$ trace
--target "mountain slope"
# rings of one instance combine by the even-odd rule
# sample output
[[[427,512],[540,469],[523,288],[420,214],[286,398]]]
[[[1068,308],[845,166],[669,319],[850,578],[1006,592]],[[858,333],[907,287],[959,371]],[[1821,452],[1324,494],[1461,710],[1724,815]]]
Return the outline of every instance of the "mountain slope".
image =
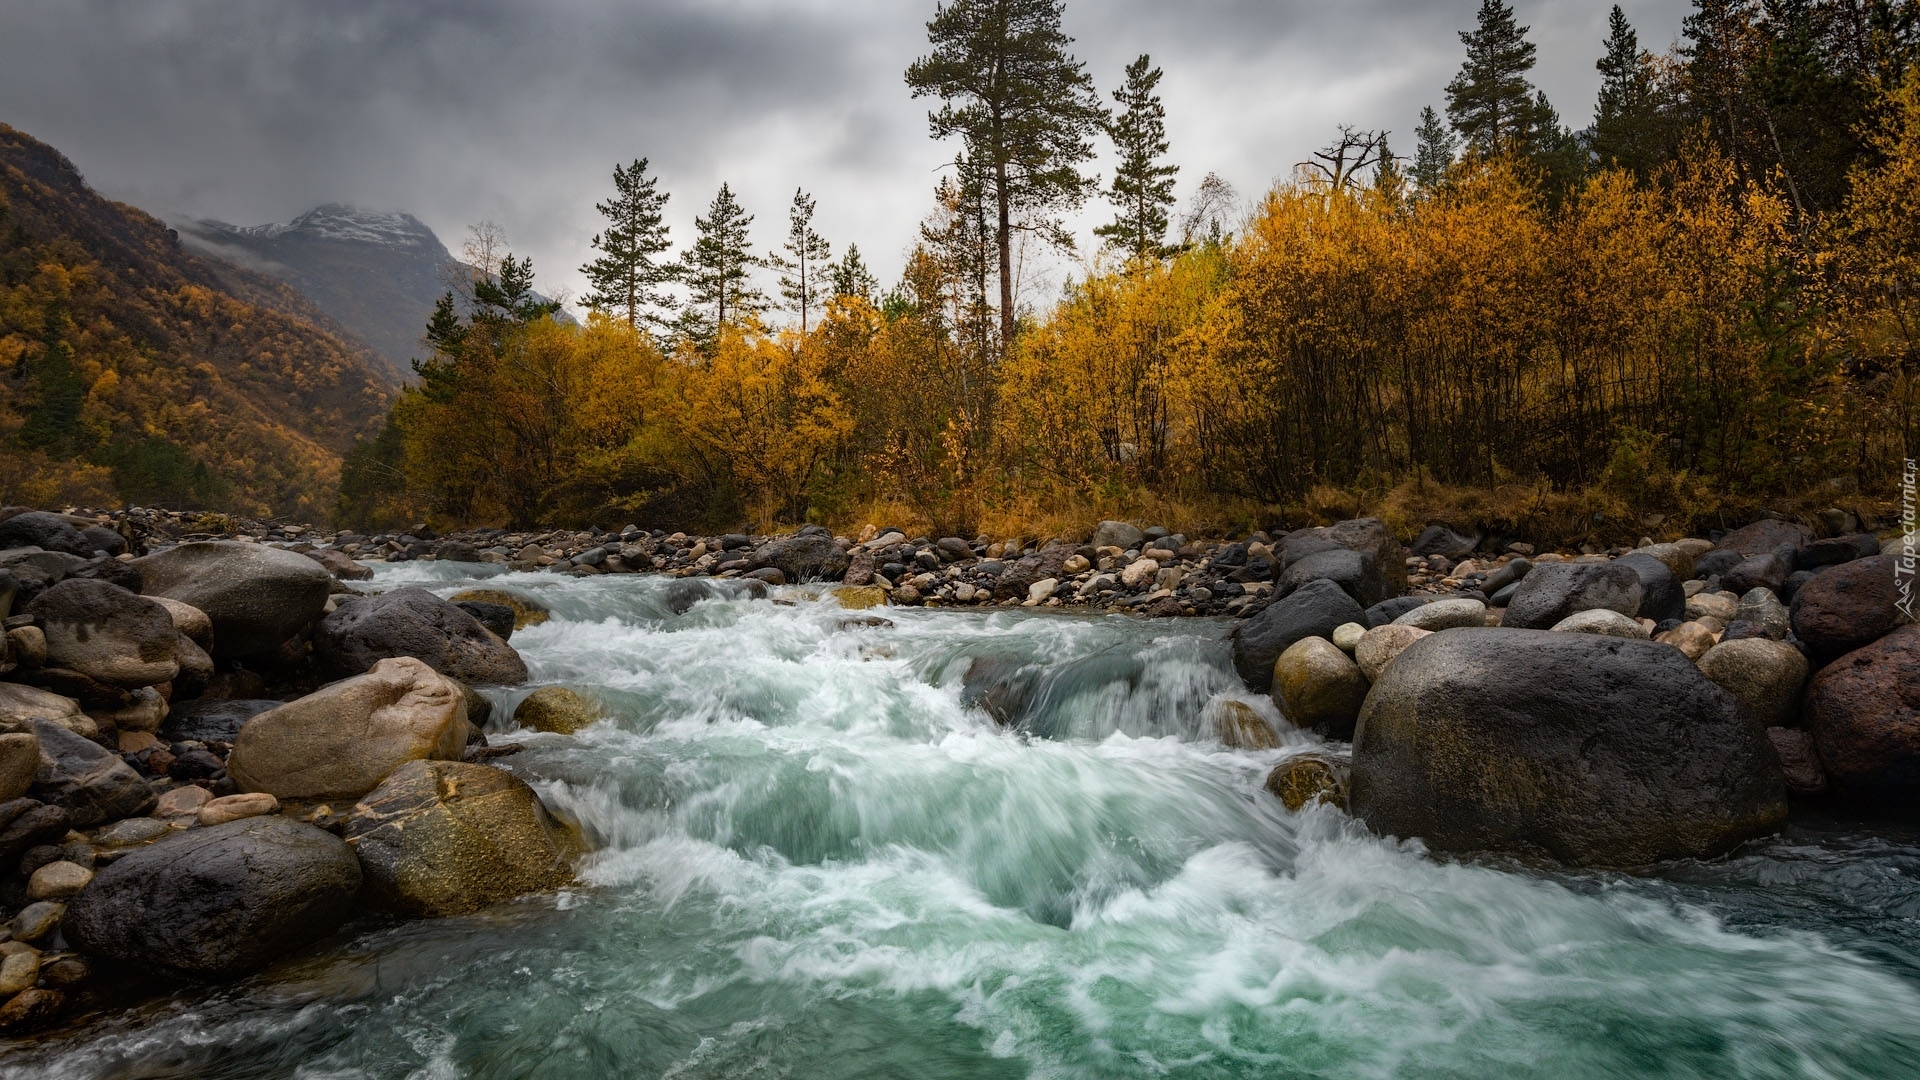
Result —
[[[0,498],[13,502],[121,501],[222,507],[253,514],[323,517],[331,502],[342,454],[355,437],[377,426],[388,404],[393,379],[379,359],[346,338],[317,309],[284,283],[187,253],[172,230],[140,210],[100,198],[59,152],[8,126],[0,127],[0,417]]]

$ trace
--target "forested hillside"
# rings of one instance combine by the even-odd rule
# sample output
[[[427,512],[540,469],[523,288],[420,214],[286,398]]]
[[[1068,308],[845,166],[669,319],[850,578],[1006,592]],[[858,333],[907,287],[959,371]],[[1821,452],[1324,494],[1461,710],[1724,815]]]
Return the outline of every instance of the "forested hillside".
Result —
[[[22,132],[0,125],[0,498],[17,503],[159,504],[321,518],[330,510],[342,451],[378,420],[388,404],[389,384],[372,354],[338,336],[309,304],[283,284],[208,264],[183,250],[167,226],[137,209],[105,200],[89,189],[70,161]]]

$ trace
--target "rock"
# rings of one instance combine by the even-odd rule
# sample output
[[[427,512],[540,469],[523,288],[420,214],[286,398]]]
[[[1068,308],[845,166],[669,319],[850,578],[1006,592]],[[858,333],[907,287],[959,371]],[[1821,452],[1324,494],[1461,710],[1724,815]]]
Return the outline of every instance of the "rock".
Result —
[[[675,580],[667,588],[664,595],[666,606],[676,615],[686,614],[699,602],[712,599],[724,600],[763,599],[768,595],[766,582],[755,579],[712,579],[695,577]]]
[[[350,798],[366,793],[402,763],[421,758],[458,760],[469,736],[462,687],[411,657],[380,660],[369,673],[338,682],[252,718],[240,731],[227,762],[227,771],[243,792],[265,792],[282,799]]]
[[[1812,734],[1804,730],[1780,727],[1768,728],[1768,734],[1780,760],[1790,796],[1808,797],[1826,794],[1829,785],[1824,771],[1821,767]]]
[[[110,727],[132,732],[156,732],[168,714],[169,706],[156,689],[145,687],[130,692],[131,700],[124,706],[114,709],[94,709],[92,713],[95,720]]]
[[[77,956],[67,955],[42,964],[40,980],[43,987],[64,992],[77,989],[91,978],[92,972],[86,963]]]
[[[554,890],[572,881],[570,861],[579,844],[568,828],[553,820],[531,788],[513,775],[487,766],[457,762],[416,762],[402,767],[355,806],[346,823],[345,836],[366,869],[368,898],[378,907],[410,915],[441,916],[465,913],[521,894]]]
[[[1314,580],[1328,580],[1336,583],[1364,609],[1392,597],[1393,591],[1385,574],[1370,551],[1358,551],[1340,547],[1315,552],[1286,565],[1276,583],[1276,596],[1283,597]]]
[[[182,697],[196,697],[213,681],[217,673],[213,660],[203,647],[185,634],[176,634],[175,660],[179,670],[172,682],[175,695]]]
[[[496,605],[508,608],[514,613],[513,629],[518,630],[548,622],[551,610],[539,602],[520,593],[494,589],[470,589],[456,594],[451,598],[454,603],[479,603]]]
[[[1650,545],[1631,554],[1649,557],[1658,561],[1665,567],[1676,582],[1683,582],[1694,577],[1694,555],[1685,547],[1678,543]]]
[[[175,831],[169,823],[149,817],[137,817],[120,820],[99,831],[95,836],[96,843],[106,847],[129,847],[144,844]]]
[[[1480,627],[1486,624],[1487,606],[1479,600],[1468,598],[1444,598],[1429,602],[1402,615],[1393,622],[1398,625],[1412,626],[1432,632],[1456,627]]]
[[[0,804],[23,797],[32,784],[38,769],[40,754],[37,737],[29,731],[0,734]]]
[[[1047,578],[1037,582],[1029,587],[1025,603],[1030,606],[1039,604],[1052,597],[1060,583],[1057,579]]]
[[[454,601],[454,605],[475,618],[485,628],[503,641],[509,641],[515,628],[516,615],[512,609],[503,605],[474,601]]]
[[[1881,545],[1878,539],[1869,534],[1853,534],[1827,538],[1813,541],[1797,553],[1794,563],[1795,570],[1810,570],[1822,567],[1841,564],[1859,559],[1872,557],[1881,553]]]
[[[1714,618],[1724,623],[1732,621],[1738,609],[1738,598],[1732,594],[1721,592],[1700,592],[1688,598],[1684,608],[1684,618],[1691,620],[1706,618]]]
[[[1279,748],[1280,743],[1271,725],[1251,706],[1244,702],[1229,699],[1220,703],[1214,725],[1216,737],[1227,747],[1248,750],[1263,750]]]
[[[35,870],[29,879],[27,893],[28,899],[33,901],[66,899],[79,893],[94,875],[92,870],[72,862],[62,860],[50,863]]]
[[[1776,641],[1784,641],[1790,628],[1790,610],[1768,589],[1756,588],[1741,596],[1729,624],[1743,622],[1757,625],[1764,629],[1764,636]]]
[[[46,646],[44,634],[38,626],[20,626],[6,632],[6,651],[11,654],[11,660],[16,666],[29,669],[36,669],[44,666],[46,661]]]
[[[160,729],[160,734],[171,742],[190,741],[233,743],[246,722],[255,716],[285,704],[281,701],[258,699],[201,699],[172,706]]]
[[[1300,639],[1280,654],[1275,663],[1273,677],[1274,697],[1284,717],[1293,724],[1338,739],[1349,739],[1369,684],[1353,660],[1330,641],[1317,636]]]
[[[1287,648],[1305,637],[1327,637],[1343,623],[1360,621],[1364,616],[1363,609],[1335,582],[1321,580],[1308,583],[1283,599],[1273,602],[1258,614],[1236,624],[1231,637],[1233,663],[1240,677],[1254,690],[1265,693],[1271,689],[1274,660]]]
[[[1356,622],[1342,624],[1334,629],[1332,640],[1335,645],[1350,654],[1354,651],[1367,629],[1363,624]]]
[[[1120,571],[1120,582],[1126,587],[1136,589],[1143,587],[1153,580],[1161,568],[1160,563],[1151,558],[1140,558],[1129,564]]]
[[[748,572],[745,577],[751,580],[756,580],[770,586],[784,586],[789,580],[783,571],[777,567],[763,567]]]
[[[1899,625],[1912,621],[1898,605],[1901,599],[1899,581],[1913,582],[1913,577],[1896,578],[1897,559],[1890,556],[1877,556],[1836,566],[1817,575],[1798,590],[1789,611],[1793,633],[1810,648],[1817,661],[1828,661],[1878,640]]]
[[[1354,654],[1355,662],[1369,683],[1378,681],[1381,672],[1408,646],[1433,632],[1396,623],[1369,629],[1356,646]]]
[[[820,526],[806,525],[791,535],[770,541],[755,553],[751,561],[755,568],[774,568],[780,570],[788,582],[839,581],[851,565],[847,554],[836,544],[832,534]]]
[[[88,828],[101,823],[144,814],[156,803],[156,796],[143,778],[113,753],[51,721],[35,720],[31,725],[40,747],[40,760],[33,789],[42,802],[67,810],[76,828]]]
[[[1491,597],[1511,585],[1517,584],[1532,568],[1533,564],[1527,558],[1515,558],[1492,571],[1481,584],[1481,590]]]
[[[1481,539],[1478,534],[1456,532],[1445,524],[1431,524],[1423,530],[1410,547],[1411,554],[1425,556],[1437,555],[1453,560],[1465,559],[1477,549]]]
[[[316,549],[302,553],[306,557],[314,561],[335,578],[342,581],[357,580],[370,580],[374,575],[372,568],[356,561],[342,552],[330,549]]]
[[[1813,677],[1804,698],[1803,719],[1814,740],[1822,766],[1837,795],[1911,817],[1920,805],[1920,626],[1908,625],[1837,659]]]
[[[1808,674],[1808,665],[1804,656],[1791,645],[1763,638],[1721,641],[1697,660],[1700,670],[1729,693],[1753,716],[1770,726],[1789,726],[1796,716],[1801,690]]]
[[[1745,558],[1761,554],[1780,554],[1790,565],[1797,552],[1812,542],[1812,531],[1808,527],[1794,523],[1768,519],[1759,521],[1725,534],[1717,544],[1716,550],[1732,551]]]
[[[849,567],[841,579],[843,585],[851,587],[867,587],[872,585],[877,567],[877,561],[872,551],[863,549],[849,552]]]
[[[214,797],[206,788],[187,785],[171,789],[161,794],[152,813],[157,818],[197,816],[197,811]]]
[[[1367,609],[1362,622],[1368,628],[1391,624],[1405,614],[1422,606],[1429,601],[1424,596],[1406,596],[1388,599]]]
[[[1632,567],[1615,564],[1556,563],[1537,566],[1523,579],[1508,605],[1502,620],[1502,627],[1522,629],[1548,629],[1577,612],[1605,608],[1632,617],[1640,611],[1642,591],[1639,575]]]
[[[1347,806],[1346,771],[1328,759],[1312,754],[1303,754],[1288,759],[1277,766],[1269,774],[1264,785],[1266,789],[1280,799],[1289,811],[1297,812],[1310,803],[1323,802],[1342,808]]]
[[[345,599],[319,623],[315,636],[315,655],[327,669],[344,676],[361,674],[382,660],[400,657],[417,658],[443,675],[469,683],[515,685],[527,680],[525,663],[515,650],[484,627],[468,613],[422,588],[410,587],[379,595]]]
[[[106,684],[130,688],[170,681],[179,671],[175,656],[178,633],[167,610],[157,603],[100,580],[70,578],[44,591],[28,605],[28,612],[36,617],[46,639],[47,662],[54,666],[75,670]]]
[[[513,717],[514,724],[532,730],[570,735],[603,718],[603,712],[597,703],[583,694],[563,686],[547,686],[537,689],[516,707]]]
[[[296,553],[262,545],[225,541],[189,542],[133,561],[142,574],[147,595],[175,599],[204,611],[213,624],[214,648],[208,650],[216,660],[270,653],[322,615],[332,588],[333,577],[313,561]]]
[[[1649,636],[1647,629],[1637,620],[1609,609],[1590,609],[1567,617],[1554,625],[1551,630],[1564,633],[1582,633],[1645,641]]]
[[[843,585],[829,591],[841,608],[848,610],[866,610],[886,606],[887,596],[885,591],[876,586],[853,586]]]
[[[1786,812],[1784,783],[1766,729],[1680,655],[1656,644],[1588,635],[1489,628],[1452,630],[1417,641],[1384,671],[1368,696],[1355,737],[1350,803],[1353,812],[1381,833],[1420,837],[1437,851],[1500,851],[1587,866],[1631,867],[1671,858],[1714,856],[1782,826]]]
[[[1061,579],[1067,576],[1064,570],[1065,560],[1076,552],[1064,544],[1052,544],[1005,566],[994,580],[993,593],[997,599],[1024,599],[1033,584],[1047,578]],[[897,591],[894,597],[897,603],[900,598]],[[1158,572],[1157,563],[1153,572]]]
[[[257,969],[283,955],[332,933],[351,912],[363,880],[360,865],[344,842],[319,828],[283,817],[267,815],[194,830],[128,854],[101,870],[68,907],[62,926],[66,938],[85,955],[215,978],[233,977]]]
[[[33,987],[38,979],[41,963],[41,955],[36,951],[22,948],[20,951],[6,954],[4,960],[0,960],[0,998],[7,998]]]
[[[1657,623],[1669,619],[1681,619],[1684,615],[1686,599],[1681,582],[1685,579],[1674,574],[1668,562],[1655,557],[1649,548],[1628,554],[1614,561],[1615,565],[1624,566],[1633,570],[1640,580],[1642,599],[1636,614]],[[1692,560],[1685,560],[1689,568]]]
[[[56,1022],[65,1006],[65,995],[57,990],[31,988],[22,991],[0,1005],[0,1031],[23,1033],[46,1027]]]
[[[28,798],[18,798],[0,804],[0,866],[12,866],[28,849],[60,841],[72,828],[73,820],[66,810]]]
[[[1746,557],[1732,551],[1716,549],[1696,559],[1694,565],[1694,576],[1699,579],[1717,579],[1722,574],[1734,568],[1744,561]]]
[[[277,813],[280,807],[278,801],[274,796],[264,793],[240,793],[210,800],[196,812],[196,818],[201,826],[214,826],[246,818]]]
[[[1077,575],[1085,572],[1092,567],[1091,561],[1084,556],[1076,553],[1065,558],[1062,565],[1063,572],[1069,575]]]
[[[96,549],[75,526],[60,515],[37,511],[29,511],[0,520],[0,549],[27,547],[38,547],[47,551],[58,552],[84,558],[91,557]]]
[[[1303,529],[1289,534],[1283,539],[1281,561],[1284,568],[1316,552],[1336,547],[1369,553],[1386,581],[1385,596],[1391,596],[1406,588],[1405,556],[1406,552],[1379,518],[1363,518],[1344,521],[1328,527]]]
[[[1763,553],[1749,557],[1734,567],[1721,574],[1721,585],[1724,590],[1739,595],[1762,588],[1775,592],[1781,591],[1791,570],[1791,565],[1788,560],[1775,553]]]
[[[1111,547],[1124,551],[1138,549],[1145,543],[1143,531],[1125,521],[1101,521],[1094,531],[1090,543],[1094,548]]]
[[[56,901],[37,901],[21,909],[6,926],[12,940],[30,943],[40,941],[58,928],[67,905]]]

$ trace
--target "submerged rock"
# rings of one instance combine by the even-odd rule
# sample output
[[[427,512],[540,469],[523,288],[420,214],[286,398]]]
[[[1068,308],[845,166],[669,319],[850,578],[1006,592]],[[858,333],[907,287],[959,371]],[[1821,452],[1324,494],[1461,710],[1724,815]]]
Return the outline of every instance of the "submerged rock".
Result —
[[[1215,719],[1214,728],[1216,736],[1224,745],[1237,749],[1258,750],[1279,748],[1280,743],[1271,725],[1251,706],[1244,702],[1229,699],[1220,703]]]
[[[536,600],[521,593],[498,589],[469,589],[456,594],[451,598],[454,603],[475,603],[496,605],[510,609],[513,614],[513,629],[518,630],[547,622],[551,616],[550,609]]]
[[[539,688],[520,702],[513,713],[513,722],[520,726],[538,731],[570,735],[603,718],[601,709],[592,699],[568,687],[555,685]]]
[[[1270,772],[1264,784],[1266,790],[1279,798],[1289,811],[1298,812],[1310,803],[1321,802],[1344,808],[1348,805],[1347,770],[1329,759],[1313,754],[1305,754],[1287,759]]]

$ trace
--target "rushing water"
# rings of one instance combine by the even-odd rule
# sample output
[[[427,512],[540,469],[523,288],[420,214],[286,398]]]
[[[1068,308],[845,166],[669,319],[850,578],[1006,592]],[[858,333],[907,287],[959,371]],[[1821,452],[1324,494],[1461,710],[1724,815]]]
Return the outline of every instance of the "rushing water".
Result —
[[[519,575],[494,581],[538,595],[557,617],[514,635],[538,683],[592,687],[617,716],[574,737],[514,734],[528,749],[502,761],[595,838],[578,887],[460,919],[356,923],[334,941],[240,984],[181,994],[0,1055],[6,1077],[381,1078],[810,1077],[1920,1077],[1920,835],[1853,826],[1806,827],[1713,864],[1681,864],[1660,875],[1553,874],[1492,863],[1437,862],[1415,846],[1374,837],[1332,808],[1290,814],[1260,786],[1274,763],[1317,743],[1294,731],[1280,751],[1233,752],[1213,740],[1210,711],[1238,693],[1217,622],[886,609],[891,626],[846,625],[849,613],[805,590],[775,590],[785,602],[712,599],[675,616],[661,579]],[[1009,732],[962,702],[961,677],[977,658],[1039,675],[1023,732]],[[375,586],[417,582],[450,594],[481,568],[426,563],[382,568]],[[525,690],[495,694],[502,717]]]

